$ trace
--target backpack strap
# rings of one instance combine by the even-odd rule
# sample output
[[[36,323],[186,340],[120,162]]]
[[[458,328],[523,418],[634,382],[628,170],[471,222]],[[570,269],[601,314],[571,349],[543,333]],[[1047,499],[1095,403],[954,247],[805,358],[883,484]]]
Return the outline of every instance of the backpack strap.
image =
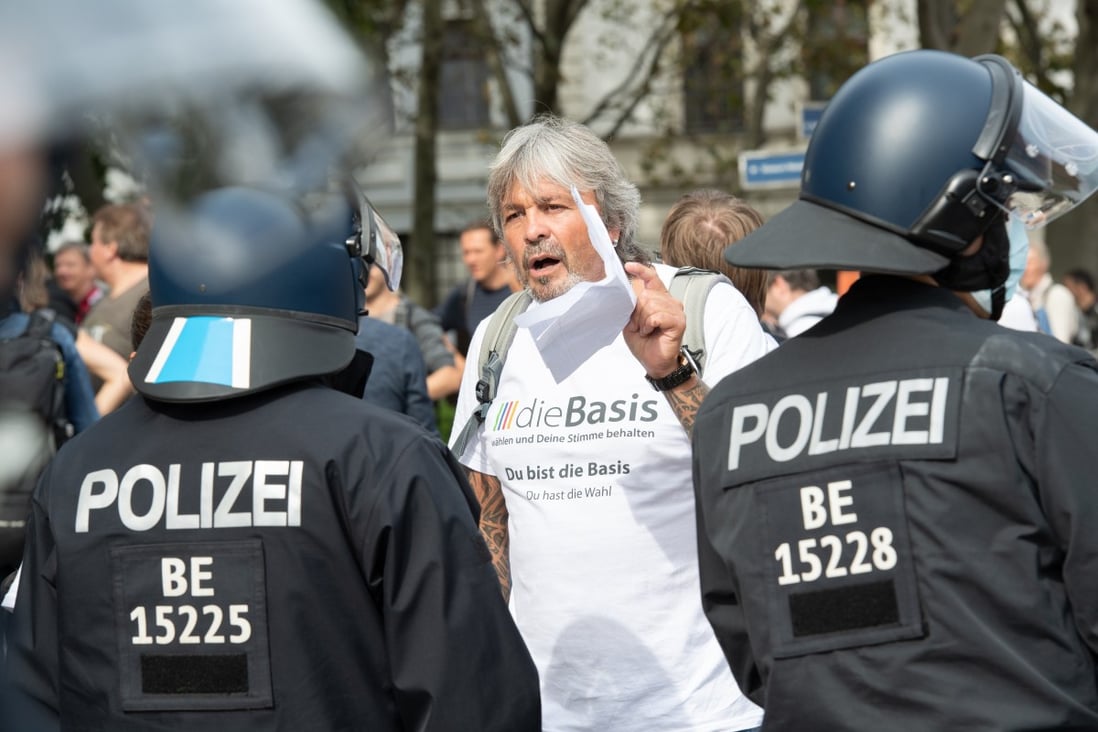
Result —
[[[489,408],[495,397],[506,356],[517,330],[514,320],[516,316],[526,310],[533,298],[528,289],[524,289],[510,295],[497,309],[490,318],[478,355],[478,367],[480,378],[476,386],[476,394],[479,404],[466,422],[454,443],[452,451],[459,459],[464,453],[467,446],[485,419]]]
[[[686,318],[686,329],[683,336],[682,344],[696,364],[699,376],[703,375],[707,356],[704,337],[704,314],[706,301],[710,290],[720,282],[732,283],[726,276],[718,272],[692,267],[683,267],[678,270],[670,282],[669,293],[683,304]]]
[[[28,322],[25,331],[26,335],[34,338],[52,340],[52,326],[56,319],[56,315],[53,310],[46,308],[41,308],[35,310],[29,314]]]
[[[65,372],[65,360],[60,346],[53,338],[52,329],[56,319],[56,312],[49,308],[39,308],[30,313],[24,335],[38,340],[55,354],[55,376],[56,384],[52,394],[49,414],[44,416],[50,425],[57,447],[73,435],[73,428],[66,415],[64,386]]]

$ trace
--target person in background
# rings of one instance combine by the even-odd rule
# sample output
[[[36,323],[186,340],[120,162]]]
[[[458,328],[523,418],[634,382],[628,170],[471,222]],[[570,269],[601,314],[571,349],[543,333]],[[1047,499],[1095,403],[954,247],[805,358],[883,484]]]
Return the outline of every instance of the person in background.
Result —
[[[1093,352],[1098,350],[1098,299],[1096,295],[1093,277],[1086,269],[1076,268],[1065,273],[1062,278],[1063,285],[1071,291],[1081,315],[1080,327],[1074,343]]]
[[[54,281],[75,305],[74,321],[78,326],[83,322],[92,307],[100,301],[105,294],[96,281],[96,271],[92,263],[87,245],[82,242],[75,241],[62,244],[53,254],[53,269]]]
[[[1028,300],[1020,290],[1016,290],[1003,307],[1003,311],[997,321],[1002,326],[1010,329],[1028,332],[1034,332],[1039,330],[1037,319]]]
[[[369,316],[360,316],[358,332],[355,341],[357,349],[370,353],[373,359],[362,397],[366,401],[406,415],[431,432],[437,434],[438,429],[433,404],[427,393],[425,363],[415,337],[408,329],[386,323]]]
[[[770,273],[767,287],[766,310],[783,339],[792,338],[806,331],[832,312],[835,308],[839,297],[825,286],[821,285],[817,272],[813,269],[799,269]]]
[[[733,267],[723,257],[723,248],[741,239],[764,223],[760,213],[744,201],[726,192],[714,189],[699,189],[683,196],[672,206],[662,227],[660,237],[660,254],[663,262],[676,267],[691,266],[724,273],[761,318],[764,311],[766,298],[767,276],[766,271]]]
[[[1051,258],[1048,248],[1042,236],[1031,236],[1029,252],[1020,284],[1034,311],[1040,331],[1051,335],[1063,343],[1072,343],[1077,336],[1080,325],[1080,313],[1072,293],[1067,287],[1054,281],[1050,272]]]
[[[426,385],[430,400],[436,401],[457,393],[461,382],[464,360],[447,338],[439,322],[438,317],[403,294],[387,289],[379,271],[375,269],[371,272],[365,289],[366,303],[369,317],[408,329],[415,337],[427,369]]]
[[[708,353],[703,378],[682,351],[686,320],[683,306],[666,290],[676,269],[651,262],[636,238],[640,196],[603,140],[583,125],[551,115],[510,131],[489,171],[488,202],[495,229],[501,231],[520,278],[532,296],[525,313],[561,302],[579,283],[600,281],[608,274],[574,194],[595,210],[637,297],[621,332],[558,380],[527,328],[519,327],[504,354],[496,396],[463,450],[456,446],[466,432],[451,437],[451,448],[465,467],[481,506],[481,527],[492,552],[501,586],[540,672],[545,731],[705,732],[755,729],[763,712],[740,695],[699,605],[688,437],[708,385],[767,352],[771,346],[745,297],[728,283],[717,283],[707,293],[702,326]],[[468,424],[479,403],[481,374],[469,367],[464,376],[454,424]],[[491,320],[478,326],[469,351],[478,354]],[[587,311],[585,316],[596,320],[605,314]]]
[[[469,341],[477,325],[488,316],[512,293],[521,287],[515,275],[502,240],[497,237],[489,221],[481,220],[468,224],[459,236],[463,263],[469,274],[467,281],[454,287],[444,300],[434,311],[439,318],[442,330],[456,333],[456,346],[459,353],[467,357]]]
[[[139,204],[110,204],[99,209],[93,217],[92,239],[89,254],[97,275],[108,287],[107,295],[91,308],[82,325],[95,340],[102,342],[125,359],[134,349],[129,335],[134,308],[138,300],[148,289],[148,254],[150,223],[148,212]]]
[[[48,299],[45,284],[46,264],[30,242],[9,255],[13,261],[0,264],[0,273],[7,273],[7,280],[0,274],[0,341],[3,345],[3,366],[0,370],[0,440],[4,463],[0,473],[0,597],[4,594],[7,579],[18,567],[23,550],[25,522],[37,477],[59,447],[74,435],[87,429],[100,417],[86,366],[78,353],[71,326],[44,309]]]

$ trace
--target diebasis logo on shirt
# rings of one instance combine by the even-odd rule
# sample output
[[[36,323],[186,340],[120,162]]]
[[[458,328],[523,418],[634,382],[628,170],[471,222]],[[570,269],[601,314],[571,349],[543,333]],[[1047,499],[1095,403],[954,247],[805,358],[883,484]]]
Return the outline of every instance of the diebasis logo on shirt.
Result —
[[[633,393],[630,399],[621,399],[608,402],[588,399],[579,395],[570,397],[564,406],[549,403],[537,398],[530,400],[513,400],[500,403],[490,415],[488,423],[492,431],[502,431],[517,428],[553,428],[625,422],[655,422],[658,416],[656,408],[658,402],[654,399],[640,400],[639,394]]]

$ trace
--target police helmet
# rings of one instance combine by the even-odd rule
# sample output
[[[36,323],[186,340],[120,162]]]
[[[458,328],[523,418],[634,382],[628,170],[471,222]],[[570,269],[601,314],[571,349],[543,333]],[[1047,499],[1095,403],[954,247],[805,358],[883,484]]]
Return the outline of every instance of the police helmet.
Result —
[[[958,256],[982,233],[1002,234],[1006,214],[1014,213],[1032,229],[1043,225],[1080,203],[1098,188],[1098,134],[1028,83],[1004,58],[991,55],[970,59],[940,51],[918,50],[894,55],[868,65],[849,79],[828,104],[808,144],[798,201],[726,251],[725,258],[735,266],[779,268],[845,268],[882,273],[931,274],[968,258]],[[965,289],[999,286],[1005,278],[1007,251],[1003,247],[990,282],[970,279]]]
[[[202,402],[236,397],[297,380],[336,373],[350,363],[355,351],[354,338],[363,306],[366,270],[380,265],[391,288],[397,288],[402,255],[399,241],[363,196],[323,195],[300,201],[270,190],[234,186],[202,194],[185,212],[158,212],[150,243],[149,272],[152,322],[129,368],[131,380],[142,395],[162,402]]]

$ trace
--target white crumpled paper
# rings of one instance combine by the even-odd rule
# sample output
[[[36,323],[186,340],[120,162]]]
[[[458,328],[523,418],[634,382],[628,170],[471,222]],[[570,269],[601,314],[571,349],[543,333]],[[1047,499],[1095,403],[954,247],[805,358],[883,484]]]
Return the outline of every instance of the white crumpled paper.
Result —
[[[636,298],[627,275],[611,243],[608,232],[595,207],[584,202],[574,185],[570,190],[587,226],[590,241],[604,263],[605,277],[597,282],[579,282],[561,296],[540,304],[516,317],[515,321],[518,326],[529,329],[543,360],[557,383],[565,379],[596,352],[611,343],[623,330],[635,306]]]

